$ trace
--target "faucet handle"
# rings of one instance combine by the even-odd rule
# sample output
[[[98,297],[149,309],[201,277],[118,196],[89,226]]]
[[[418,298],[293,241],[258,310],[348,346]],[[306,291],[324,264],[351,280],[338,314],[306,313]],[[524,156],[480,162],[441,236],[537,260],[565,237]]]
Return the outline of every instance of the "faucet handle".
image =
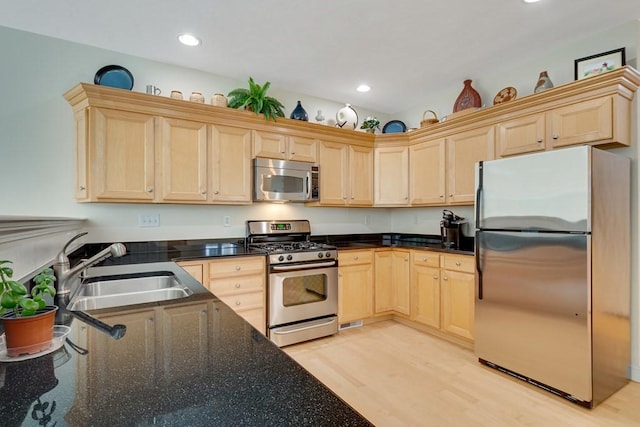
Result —
[[[56,258],[57,262],[61,264],[69,262],[66,255],[66,251],[70,244],[81,237],[89,233],[87,232],[82,232],[80,233],[79,233],[73,237],[68,241],[66,243],[62,249],[58,254]]]

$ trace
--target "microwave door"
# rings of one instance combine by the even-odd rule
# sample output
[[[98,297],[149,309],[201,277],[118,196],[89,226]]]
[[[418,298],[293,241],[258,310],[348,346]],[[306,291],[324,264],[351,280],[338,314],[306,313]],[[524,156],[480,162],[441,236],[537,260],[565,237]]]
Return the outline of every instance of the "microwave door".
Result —
[[[259,171],[259,182],[260,194],[257,194],[259,200],[274,201],[304,201],[308,198],[307,194],[309,190],[310,185],[307,184],[308,180],[308,174],[304,171],[264,168]]]

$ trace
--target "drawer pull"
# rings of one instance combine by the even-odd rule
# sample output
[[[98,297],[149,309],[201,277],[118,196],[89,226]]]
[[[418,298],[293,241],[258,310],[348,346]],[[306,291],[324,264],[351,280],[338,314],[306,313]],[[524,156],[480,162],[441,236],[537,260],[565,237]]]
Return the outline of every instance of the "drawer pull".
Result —
[[[235,304],[236,306],[240,306],[241,305],[241,301],[236,301]]]
[[[241,270],[241,266],[236,266],[235,269],[237,271]]]
[[[236,283],[235,286],[235,288],[240,288],[241,286],[241,284],[240,283]]]
[[[456,260],[455,265],[459,267],[461,266],[461,263],[458,261],[457,262]]]
[[[360,258],[358,256],[353,256],[355,257],[352,259],[357,260]]]
[[[422,261],[425,262],[427,261],[427,257],[422,257]]]

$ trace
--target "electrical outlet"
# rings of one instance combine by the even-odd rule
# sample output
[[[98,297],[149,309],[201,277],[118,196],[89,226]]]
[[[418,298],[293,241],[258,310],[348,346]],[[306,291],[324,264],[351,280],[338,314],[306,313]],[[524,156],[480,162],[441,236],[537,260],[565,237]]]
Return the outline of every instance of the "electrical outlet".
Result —
[[[230,227],[231,225],[231,217],[229,216],[224,216],[223,219],[223,226],[226,227]]]
[[[159,214],[142,214],[138,215],[138,222],[140,227],[159,227],[160,225],[160,218]]]
[[[364,218],[364,225],[370,225],[371,221],[371,215],[365,215]]]

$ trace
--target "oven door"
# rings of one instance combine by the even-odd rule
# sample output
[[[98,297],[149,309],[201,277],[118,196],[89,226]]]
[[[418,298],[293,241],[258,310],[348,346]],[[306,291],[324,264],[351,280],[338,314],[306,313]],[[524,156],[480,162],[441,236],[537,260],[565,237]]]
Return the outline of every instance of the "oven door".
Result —
[[[338,306],[338,277],[337,266],[335,262],[332,267],[309,268],[306,263],[307,268],[303,269],[298,265],[295,270],[287,270],[293,266],[272,266],[269,281],[269,327],[293,323],[337,314]],[[277,268],[286,270],[278,272]]]

